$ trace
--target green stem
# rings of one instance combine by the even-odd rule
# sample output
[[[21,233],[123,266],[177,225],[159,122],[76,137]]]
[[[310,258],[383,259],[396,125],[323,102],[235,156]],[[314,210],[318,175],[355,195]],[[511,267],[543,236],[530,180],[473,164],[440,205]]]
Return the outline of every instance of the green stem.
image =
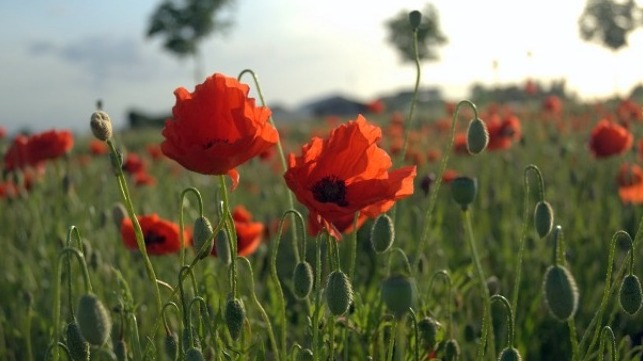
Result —
[[[320,361],[319,336],[319,315],[321,311],[321,275],[322,271],[321,250],[321,244],[320,239],[324,234],[329,240],[331,235],[327,232],[320,232],[316,238],[315,245],[316,254],[315,279],[314,285],[315,301],[312,323],[313,341],[313,357],[314,361]]]
[[[403,250],[401,248],[397,247],[393,247],[390,251],[388,260],[387,269],[387,274],[391,276],[391,266],[394,255],[399,255],[399,256],[402,260],[402,262],[406,269],[406,270],[410,276],[411,274],[411,268],[410,263],[407,256]]]
[[[493,340],[493,333],[491,321],[489,290],[486,285],[486,279],[479,257],[475,243],[469,210],[463,210],[462,214],[464,219],[468,241],[470,246],[475,267],[479,280],[480,293],[483,303],[483,308],[482,331],[480,343],[478,347],[477,355],[476,359],[480,361],[484,360],[486,345],[488,344],[489,349],[492,359],[496,359],[495,344]]]
[[[143,353],[141,348],[137,321],[134,312],[128,312],[128,320],[129,328],[131,332],[130,340],[132,344],[133,354],[135,360],[143,360]]]
[[[354,276],[356,260],[357,252],[357,225],[359,217],[359,210],[355,214],[353,222],[353,231],[351,235],[348,240],[348,247],[349,251],[348,262],[349,262],[348,269],[348,275],[352,282]]]
[[[254,288],[254,274],[250,263],[248,259],[244,257],[237,257],[237,259],[242,261],[247,267],[250,273],[249,279],[249,287],[253,301],[260,313],[266,325],[268,336],[272,346],[275,360],[280,360],[279,353],[279,349],[270,320],[265,310],[262,306],[257,297]],[[282,349],[284,353],[286,352],[285,345],[281,345],[285,347]]]
[[[512,307],[509,302],[504,296],[500,295],[494,295],[490,298],[492,303],[497,300],[502,303],[505,308],[507,312],[508,318],[507,316],[508,325],[507,344],[507,348],[512,348],[513,346],[515,334],[514,325],[514,317]]]
[[[54,344],[50,344],[47,349],[46,352],[46,356],[45,361],[48,361],[53,348],[55,347],[58,348],[62,348],[65,352],[68,360],[72,360],[71,354],[70,354],[69,350],[66,345],[61,342],[57,342]],[[59,356],[59,352],[54,352],[53,356],[55,361],[56,360],[57,360]]]
[[[231,282],[232,297],[237,298],[237,277],[236,262],[233,261],[237,254],[237,238],[235,226],[230,211],[230,205],[228,197],[227,187],[225,181],[225,175],[219,176],[222,197],[224,214],[222,218],[226,219],[226,228],[229,233],[228,241],[229,241],[232,262],[230,266]]]
[[[610,355],[611,361],[617,361],[617,352],[615,336],[612,330],[609,326],[604,326],[601,332],[602,337],[600,342],[599,353],[600,360],[603,361],[604,357],[605,338],[607,338],[610,346]]]
[[[393,356],[395,341],[395,337],[397,333],[398,322],[395,318],[392,322],[393,322],[393,324],[389,340],[387,351],[386,360],[390,360],[394,357]]]
[[[412,308],[409,308],[409,313],[411,316],[411,320],[413,321],[414,329],[415,346],[414,349],[414,360],[416,361],[420,361],[420,357],[419,344],[420,346],[419,331],[417,317],[415,313]]]
[[[184,215],[183,208],[184,200],[188,192],[192,192],[196,197],[198,202],[199,208],[199,215],[203,217],[204,211],[203,202],[202,197],[199,191],[194,187],[189,187],[184,190],[181,194],[180,198],[179,211],[179,219],[180,241],[181,245],[180,250],[180,256],[181,266],[185,265],[185,249],[184,228]],[[197,252],[201,252],[198,249]]]
[[[579,344],[578,341],[576,328],[574,319],[573,317],[568,320],[568,325],[570,340],[572,348],[572,361],[578,361],[580,356]]]
[[[449,338],[453,339],[453,319],[452,306],[453,302],[452,287],[452,283],[451,278],[449,274],[446,270],[440,270],[432,275],[431,279],[429,283],[429,289],[428,287],[429,296],[432,292],[434,280],[439,276],[442,276],[447,284],[447,295],[448,297],[446,306],[448,315],[448,323],[447,328],[449,331]]]
[[[416,75],[414,89],[409,110],[408,117],[408,125],[406,129],[403,145],[398,160],[398,164],[403,164],[408,145],[408,140],[411,133],[414,119],[414,114],[417,102],[417,98],[419,90],[419,86],[421,77],[421,70],[418,46],[418,30],[414,28],[413,33],[413,40],[414,60],[416,68]]]
[[[335,320],[335,316],[331,314],[329,318],[329,353],[328,360],[333,361],[335,356],[334,343]]]
[[[475,104],[468,100],[462,100],[457,104],[452,117],[449,140],[442,153],[442,158],[439,171],[434,184],[432,185],[429,198],[429,201],[423,222],[423,229],[417,251],[417,255],[414,269],[418,269],[418,266],[424,251],[424,246],[428,243],[431,226],[433,210],[436,204],[439,189],[442,182],[442,178],[446,169],[449,157],[453,147],[455,136],[456,121],[457,121],[460,109],[463,105],[467,105],[474,111],[474,118],[478,118],[478,113]]]
[[[31,321],[32,317],[31,306],[31,302],[28,302],[26,306],[27,306],[26,318],[25,323],[25,345],[27,356],[27,360],[32,361],[34,360],[33,355],[31,329]]]
[[[67,256],[65,261],[67,274],[67,287],[68,299],[69,311],[72,319],[75,319],[75,314],[73,304],[72,287],[71,272],[72,274],[71,266],[71,262]],[[66,247],[73,247],[72,244],[73,235],[77,236],[76,237],[77,249],[81,252],[83,251],[80,234],[79,233],[78,228],[72,225],[69,229],[66,242]]]
[[[121,166],[113,166],[114,170],[127,211],[134,227],[135,236],[138,248],[143,257],[145,267],[149,282],[152,283],[155,295],[157,310],[157,314],[161,315],[162,305],[160,291],[157,283],[154,269],[146,249],[143,233],[139,222],[134,210],[131,198]],[[120,159],[113,143],[111,140],[106,140],[108,145],[113,159]]]

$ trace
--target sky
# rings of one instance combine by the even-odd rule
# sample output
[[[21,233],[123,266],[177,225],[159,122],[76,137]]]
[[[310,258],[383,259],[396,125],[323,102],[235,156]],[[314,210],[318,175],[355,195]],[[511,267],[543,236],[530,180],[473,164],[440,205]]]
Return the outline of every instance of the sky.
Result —
[[[182,86],[192,91],[196,83],[193,60],[177,58],[162,49],[160,40],[146,39],[145,32],[149,18],[159,2],[155,0],[57,0],[1,1],[0,4],[0,95],[0,125],[12,132],[25,128],[36,130],[69,128],[78,132],[88,131],[89,118],[99,97],[118,128],[125,126],[127,111],[134,109],[153,114],[169,114],[174,103],[173,90]],[[205,76],[216,72],[235,77],[246,68],[256,71],[268,104],[294,108],[317,98],[337,93],[366,101],[412,87],[415,79],[414,65],[402,62],[397,52],[387,41],[385,22],[400,12],[424,8],[427,2],[414,0],[337,0],[315,1],[287,0],[235,0],[235,5],[223,15],[234,23],[227,33],[210,37],[202,45]],[[421,87],[438,86],[448,99],[459,100],[467,97],[472,83],[495,84],[523,84],[528,77],[547,83],[565,78],[567,88],[583,99],[592,100],[617,94],[626,96],[632,87],[643,82],[643,28],[628,37],[629,46],[615,54],[597,44],[582,41],[578,34],[577,21],[585,5],[585,0],[434,0],[448,44],[440,48],[438,62],[423,62]]]

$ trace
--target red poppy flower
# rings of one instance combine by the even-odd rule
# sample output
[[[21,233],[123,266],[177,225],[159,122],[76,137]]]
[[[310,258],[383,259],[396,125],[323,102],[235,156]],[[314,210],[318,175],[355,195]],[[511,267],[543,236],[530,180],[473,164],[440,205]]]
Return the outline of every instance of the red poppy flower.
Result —
[[[136,186],[154,186],[156,183],[156,179],[151,175],[144,170],[142,170],[137,172],[133,175],[134,181]]]
[[[232,216],[234,221],[236,234],[237,234],[237,254],[240,256],[246,256],[254,253],[261,243],[261,239],[265,229],[264,223],[258,222],[253,222],[251,213],[243,206],[236,206],[232,211]],[[216,247],[214,247],[211,253],[212,255],[216,256]]]
[[[138,155],[134,153],[129,153],[125,158],[122,165],[123,170],[130,174],[135,174],[140,172],[145,171],[146,166],[143,159]]]
[[[19,190],[17,186],[12,182],[8,181],[4,181],[6,182],[0,182],[0,199],[9,199],[17,197]]]
[[[489,134],[489,142],[486,148],[490,151],[508,149],[512,146],[514,142],[518,140],[522,137],[520,120],[516,116],[510,115],[503,118],[496,114],[492,114],[486,121]]]
[[[624,204],[625,203],[639,204],[643,203],[643,169],[639,166],[635,164],[624,164],[619,168],[619,172],[617,176],[617,183],[619,187],[619,196]]]
[[[377,99],[367,104],[367,110],[372,113],[376,114],[380,114],[384,112],[385,108],[385,104],[384,103],[381,99]]]
[[[106,143],[97,139],[91,139],[89,145],[89,150],[91,154],[96,155],[103,155],[107,154],[108,150]]]
[[[162,219],[155,213],[150,215],[140,215],[137,217],[141,227],[146,247],[148,253],[154,255],[161,255],[175,253],[180,250],[180,239],[179,226],[172,222]],[[128,249],[134,250],[138,250],[133,225],[129,218],[125,218],[122,223],[121,228],[121,233],[124,244]],[[184,230],[184,238],[186,241],[190,239],[189,232]]]
[[[643,120],[643,108],[631,99],[626,99],[621,101],[620,101],[617,107],[616,112],[619,119],[625,122],[634,121],[639,121]]]
[[[538,93],[539,89],[539,87],[537,83],[531,79],[528,79],[525,84],[524,89],[525,93],[529,95],[534,95]]]
[[[158,160],[162,158],[163,154],[159,145],[155,144],[148,144],[147,146],[146,144],[146,149],[149,156],[154,160]]]
[[[590,150],[596,158],[602,158],[623,153],[624,152],[631,148],[633,141],[633,135],[625,128],[615,123],[611,122],[606,119],[601,119],[592,130],[589,145]]]
[[[554,95],[551,95],[546,97],[543,101],[542,105],[542,109],[546,112],[552,114],[561,114],[563,109],[563,105],[562,102],[559,97],[558,97]]]
[[[218,73],[206,79],[204,83],[197,85],[193,94],[181,87],[175,90],[176,103],[173,109],[173,119],[166,121],[162,134],[165,139],[161,145],[163,153],[191,171],[203,174],[216,175],[228,174],[233,180],[233,188],[237,184],[239,176],[235,168],[278,142],[278,132],[268,121],[272,111],[267,107],[256,107],[254,98],[248,98],[249,86]]]
[[[14,139],[8,150],[4,157],[4,166],[5,170],[9,171],[13,171],[19,169],[23,169],[29,165],[28,160],[28,147],[29,137],[22,135],[17,135]]]
[[[7,133],[5,128],[1,126],[0,127],[0,139],[6,138],[5,137]]]
[[[66,154],[73,148],[73,136],[71,132],[64,130],[62,131],[52,130],[45,132],[33,135],[29,137],[28,153],[28,157],[30,165],[34,165],[45,160],[57,158]]]
[[[459,174],[457,171],[450,169],[446,169],[443,174],[442,178],[442,182],[447,183],[449,183],[459,176]]]
[[[454,139],[454,145],[453,145],[455,153],[461,155],[470,155],[467,145],[467,134],[463,133],[456,133]]]
[[[315,235],[324,227],[337,239],[341,239],[341,232],[351,231],[355,213],[359,212],[358,228],[368,217],[373,218],[390,209],[396,200],[407,197],[413,193],[413,179],[416,174],[416,166],[408,166],[389,172],[392,165],[389,155],[376,145],[383,133],[380,128],[367,122],[360,114],[356,120],[340,126],[332,131],[328,139],[313,138],[310,143],[303,146],[301,156],[289,155],[289,167],[284,176],[288,186],[295,194],[298,200],[308,208],[309,231]]]

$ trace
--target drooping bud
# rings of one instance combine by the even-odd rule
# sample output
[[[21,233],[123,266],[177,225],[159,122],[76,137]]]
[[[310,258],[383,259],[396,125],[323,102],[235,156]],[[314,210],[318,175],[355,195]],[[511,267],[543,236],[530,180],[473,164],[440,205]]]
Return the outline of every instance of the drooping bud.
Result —
[[[293,272],[293,279],[294,293],[297,298],[301,299],[305,299],[310,293],[312,289],[313,283],[313,273],[312,266],[308,262],[305,261],[297,263]]]
[[[230,250],[230,245],[228,241],[228,237],[226,232],[222,230],[218,233],[217,238],[215,242],[217,256],[221,261],[225,265],[230,265],[232,261]]]
[[[451,183],[451,191],[453,199],[461,206],[465,211],[475,198],[477,191],[477,179],[463,176],[461,176],[454,179]]]
[[[553,227],[553,223],[554,219],[553,214],[553,210],[550,204],[546,201],[539,201],[536,205],[534,213],[534,224],[537,232],[541,239],[549,234]]]
[[[230,334],[233,340],[237,340],[241,334],[243,329],[243,325],[245,320],[246,315],[245,310],[243,303],[239,299],[235,298],[230,294],[227,300],[225,310],[225,321]]]
[[[332,314],[336,316],[344,314],[349,308],[352,301],[353,293],[350,281],[345,273],[340,270],[336,270],[329,274],[326,287],[326,296],[327,304]]]
[[[382,298],[387,307],[399,318],[407,312],[414,305],[417,296],[416,285],[413,278],[402,275],[394,275],[383,281],[381,289],[382,293]]]
[[[420,11],[414,10],[409,13],[409,22],[413,30],[414,30],[418,29],[421,23],[422,15]]]
[[[109,116],[106,112],[102,111],[97,111],[91,114],[90,125],[93,135],[98,139],[102,141],[106,141],[111,138],[112,134],[112,125],[111,120]]]
[[[164,346],[166,354],[171,361],[175,361],[177,359],[178,353],[178,342],[176,334],[172,333],[167,333],[164,342]]]
[[[489,134],[485,123],[479,118],[476,118],[471,120],[468,127],[467,136],[467,149],[470,154],[475,155],[480,153],[487,147],[489,140]]]
[[[66,331],[66,345],[73,361],[90,361],[90,346],[88,342],[84,339],[82,335],[79,327],[76,322],[72,322],[67,325]]]
[[[446,342],[445,349],[445,359],[448,361],[454,361],[459,360],[460,354],[460,350],[458,342],[454,339],[451,339]]]
[[[299,353],[297,359],[299,361],[310,361],[314,360],[314,356],[312,350],[311,350],[307,348],[306,349],[302,349]]]
[[[500,361],[520,361],[522,360],[521,356],[519,352],[516,348],[512,347],[508,347],[504,349],[503,349],[498,359]]]
[[[373,248],[375,252],[381,254],[388,250],[393,244],[395,235],[393,223],[390,217],[386,214],[382,214],[376,218],[371,229],[370,236],[372,248]]]
[[[643,295],[640,281],[636,275],[631,274],[625,276],[622,282],[619,293],[619,301],[622,309],[630,315],[632,316],[638,312],[642,305],[643,299]]]
[[[128,360],[127,353],[128,353],[127,346],[126,342],[123,340],[118,340],[116,341],[115,341],[113,346],[115,355],[117,360],[120,361],[126,361]]]
[[[214,245],[213,232],[213,228],[209,220],[203,216],[199,216],[195,221],[193,231],[193,240],[198,259],[203,259],[211,254]]]
[[[437,337],[439,324],[436,321],[429,317],[426,317],[418,322],[419,337],[422,343],[422,348],[431,352],[435,347],[437,343]]]
[[[94,294],[83,294],[80,298],[77,310],[78,322],[81,332],[86,341],[95,346],[100,346],[104,344],[109,335],[111,327],[111,319],[107,310],[99,299]]]
[[[563,266],[555,265],[549,267],[546,272],[543,286],[546,302],[550,312],[554,317],[560,321],[566,321],[572,318],[577,310],[579,294],[575,281],[571,273]]]
[[[190,347],[192,348],[188,349],[185,355],[185,361],[205,361],[204,357],[201,351],[194,347]]]

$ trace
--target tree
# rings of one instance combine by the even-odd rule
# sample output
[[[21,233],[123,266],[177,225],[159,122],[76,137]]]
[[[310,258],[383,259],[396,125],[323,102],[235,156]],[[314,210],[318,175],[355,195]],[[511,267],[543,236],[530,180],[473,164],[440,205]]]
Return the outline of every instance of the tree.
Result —
[[[440,29],[439,22],[439,18],[437,10],[432,4],[428,4],[422,13],[422,18],[417,31],[418,49],[418,53],[420,60],[436,60],[438,57],[436,50],[437,47],[446,43],[447,39]],[[389,33],[388,41],[398,50],[403,62],[411,62],[415,61],[415,54],[413,48],[413,31],[409,21],[409,12],[403,10],[397,15],[386,22]]]
[[[585,9],[579,20],[579,26],[581,37],[587,41],[594,41],[615,51],[627,45],[627,35],[638,26],[642,25],[641,20],[643,9],[636,6],[635,1],[631,0],[620,1],[618,0],[588,0]]]
[[[194,58],[195,62],[199,63],[199,43],[213,32],[223,32],[231,25],[230,21],[217,16],[225,7],[230,5],[235,0],[164,0],[151,16],[147,31],[147,38],[159,36],[164,38],[163,45],[166,50],[180,58],[190,56]],[[197,82],[200,78],[199,65],[196,65]]]

